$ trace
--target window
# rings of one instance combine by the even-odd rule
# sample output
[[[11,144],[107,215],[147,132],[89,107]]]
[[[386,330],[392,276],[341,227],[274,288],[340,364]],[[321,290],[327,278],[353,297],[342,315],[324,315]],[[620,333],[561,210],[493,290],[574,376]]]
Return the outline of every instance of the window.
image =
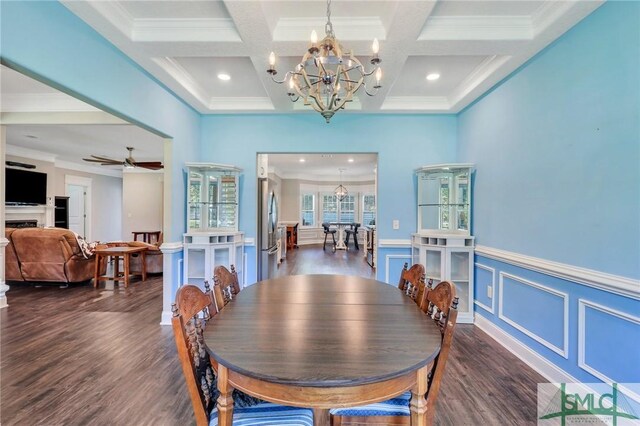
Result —
[[[338,216],[338,207],[337,200],[335,195],[322,195],[322,222],[337,222]]]
[[[315,226],[315,198],[314,194],[303,194],[301,202],[301,212],[302,226]]]
[[[339,222],[348,222],[352,223],[355,222],[355,197],[352,195],[347,195],[340,203],[339,218]]]
[[[363,195],[363,208],[362,221],[362,225],[375,225],[376,209],[376,204],[375,195]]]

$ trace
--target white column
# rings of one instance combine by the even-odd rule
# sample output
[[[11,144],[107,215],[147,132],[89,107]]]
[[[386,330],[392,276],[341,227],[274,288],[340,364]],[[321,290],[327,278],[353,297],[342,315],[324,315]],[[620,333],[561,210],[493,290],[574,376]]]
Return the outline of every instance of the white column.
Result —
[[[0,222],[5,223],[5,164],[6,142],[6,126],[0,126]],[[5,248],[8,242],[4,235],[4,229],[0,237],[0,309],[8,306],[6,294],[10,287],[5,283]]]
[[[179,265],[182,263],[182,256],[183,246],[181,242],[163,243],[160,248],[163,254],[163,309],[160,325],[171,325],[171,316],[172,318],[171,305],[175,299],[175,295],[178,289],[182,284],[182,272]]]

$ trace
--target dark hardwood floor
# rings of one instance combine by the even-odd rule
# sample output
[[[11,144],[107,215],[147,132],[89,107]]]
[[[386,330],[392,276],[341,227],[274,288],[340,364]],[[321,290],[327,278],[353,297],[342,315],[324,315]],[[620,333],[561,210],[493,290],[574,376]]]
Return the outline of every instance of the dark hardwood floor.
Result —
[[[322,250],[322,244],[306,245],[293,249],[288,250],[286,258],[278,268],[276,276],[308,274],[336,274],[360,276],[368,278],[375,278],[375,270],[369,266],[364,257],[364,252],[361,246],[359,251],[354,248],[353,244],[349,244],[349,250],[337,250],[334,254],[331,249],[331,245],[327,242],[326,250]]]
[[[105,290],[104,285],[95,291],[90,284],[73,285],[68,288],[48,287],[35,288],[28,285],[12,283],[8,296],[10,307],[0,310],[1,359],[0,364],[0,424],[8,425],[182,425],[194,423],[193,412],[176,352],[171,328],[158,325],[162,306],[162,278],[155,277],[143,283],[135,279],[128,289]],[[436,410],[436,425],[535,425],[536,384],[545,380],[474,326],[458,324],[445,377]],[[364,265],[354,264],[347,271],[365,270],[368,266],[357,251],[322,254],[314,250],[298,249],[287,267],[294,273],[326,273],[353,253]]]

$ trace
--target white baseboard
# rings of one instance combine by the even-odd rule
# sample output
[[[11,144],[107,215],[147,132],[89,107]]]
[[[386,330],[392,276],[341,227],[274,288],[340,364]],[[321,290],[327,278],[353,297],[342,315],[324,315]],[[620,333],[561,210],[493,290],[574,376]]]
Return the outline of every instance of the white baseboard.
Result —
[[[553,383],[578,383],[580,381],[559,367],[552,363],[512,336],[494,324],[489,320],[476,312],[475,319],[475,325],[514,355],[549,381]]]
[[[173,315],[172,312],[168,311],[163,311],[161,315],[161,320],[160,325],[171,325],[171,319]]]

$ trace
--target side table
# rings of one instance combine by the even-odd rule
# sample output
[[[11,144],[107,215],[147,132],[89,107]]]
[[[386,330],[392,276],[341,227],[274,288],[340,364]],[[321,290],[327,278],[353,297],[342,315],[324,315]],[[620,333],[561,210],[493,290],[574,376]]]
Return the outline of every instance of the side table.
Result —
[[[98,287],[99,281],[103,280],[124,281],[125,287],[128,287],[130,280],[130,275],[141,275],[142,281],[146,281],[146,247],[108,247],[110,248],[99,249],[95,251],[95,265],[94,288]],[[110,257],[115,258],[114,267],[114,272],[113,276],[99,276],[100,264],[103,259],[107,259]],[[139,253],[141,257],[141,271],[130,271],[130,258],[133,253]],[[124,263],[124,272],[122,276],[119,271],[119,257],[123,257]]]

